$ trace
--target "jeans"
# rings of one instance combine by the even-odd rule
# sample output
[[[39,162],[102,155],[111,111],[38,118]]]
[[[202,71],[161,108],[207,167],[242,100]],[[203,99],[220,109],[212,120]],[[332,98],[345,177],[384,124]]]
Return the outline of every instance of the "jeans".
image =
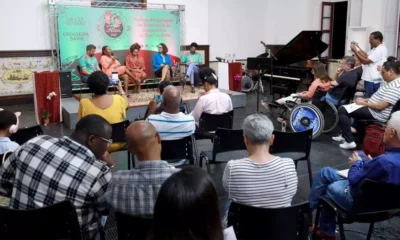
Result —
[[[199,67],[196,65],[192,63],[190,64],[189,64],[187,69],[186,76],[190,78],[190,81],[191,85],[194,85],[194,73],[198,72],[199,71]]]
[[[342,135],[347,143],[351,143],[355,141],[351,132],[351,118],[354,118],[354,121],[365,119],[365,120],[369,120],[369,119],[373,120],[374,118],[371,114],[368,108],[369,107],[362,107],[350,113],[348,113],[346,109],[342,106],[338,109],[339,120],[339,124],[342,132]]]
[[[382,83],[375,80],[376,81],[365,81],[364,79],[364,86],[366,93],[366,98],[370,98],[379,88],[381,84]]]
[[[88,77],[90,76],[81,76],[81,80],[83,83],[87,83],[88,81]],[[113,79],[109,77],[108,76],[109,80],[109,85],[113,85]]]
[[[107,222],[108,216],[101,216],[101,226],[104,230],[104,228]],[[100,233],[98,233],[95,238],[95,240],[100,240],[101,238]]]
[[[320,200],[320,197],[324,196],[328,198],[334,202],[344,210],[351,211],[353,199],[351,194],[348,180],[342,178],[338,175],[337,170],[333,169],[329,167],[326,167],[321,169],[319,173],[317,173],[313,181],[311,192],[309,196],[309,201],[311,209],[316,209]],[[336,217],[335,212],[332,208],[328,206],[324,206],[321,211],[321,215],[319,224],[319,228],[322,233],[328,236],[335,236],[336,221]]]

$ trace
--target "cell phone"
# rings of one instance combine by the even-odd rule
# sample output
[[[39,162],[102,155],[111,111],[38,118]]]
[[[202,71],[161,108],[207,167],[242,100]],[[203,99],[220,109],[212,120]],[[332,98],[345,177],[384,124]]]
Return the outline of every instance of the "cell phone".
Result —
[[[118,72],[112,72],[112,79],[117,80],[119,80],[118,76]]]
[[[162,96],[160,95],[156,95],[155,98],[156,103],[160,103],[162,100]]]
[[[367,158],[366,154],[362,151],[356,151],[359,156],[362,160],[367,160]]]

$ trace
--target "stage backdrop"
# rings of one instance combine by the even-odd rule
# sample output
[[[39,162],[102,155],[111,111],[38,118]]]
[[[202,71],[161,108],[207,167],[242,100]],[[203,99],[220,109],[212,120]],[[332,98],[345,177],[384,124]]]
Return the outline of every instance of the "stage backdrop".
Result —
[[[157,49],[158,44],[165,43],[169,49],[169,53],[172,57],[173,62],[178,60],[180,53],[180,35],[181,29],[179,12],[168,10],[147,10],[107,8],[95,8],[68,6],[57,6],[58,16],[58,30],[60,51],[61,71],[72,71],[73,81],[80,80],[76,68],[79,58],[84,55],[88,44],[93,44],[97,47],[95,56],[99,59],[101,55],[101,48],[106,45],[110,46],[115,55],[122,64],[124,64],[126,55],[129,54],[129,49],[132,44],[138,42],[142,47],[139,54],[145,58],[146,66],[146,71],[150,77],[153,75],[153,69],[151,64],[152,58]]]

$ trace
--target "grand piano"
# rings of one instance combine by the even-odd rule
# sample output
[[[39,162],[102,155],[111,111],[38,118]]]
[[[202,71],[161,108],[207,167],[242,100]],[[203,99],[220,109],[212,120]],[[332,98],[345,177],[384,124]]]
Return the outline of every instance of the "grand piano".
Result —
[[[271,51],[275,58],[270,57],[273,62],[273,77],[271,85],[272,89],[272,94],[288,95],[297,91],[297,89],[301,84],[306,85],[310,83],[313,79],[311,72],[311,65],[310,60],[316,57],[320,60],[320,56],[329,46],[321,40],[322,32],[320,31],[302,31],[286,45],[266,45]],[[269,79],[271,75],[271,68],[267,67],[266,71],[263,73],[263,77]],[[263,54],[258,57],[266,57],[267,54]]]

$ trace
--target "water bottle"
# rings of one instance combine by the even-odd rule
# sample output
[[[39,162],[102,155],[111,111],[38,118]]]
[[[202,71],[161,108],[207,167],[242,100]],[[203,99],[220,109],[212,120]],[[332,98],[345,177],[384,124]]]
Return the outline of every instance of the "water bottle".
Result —
[[[236,62],[236,59],[235,54],[233,54],[232,59],[233,62]]]
[[[226,62],[231,63],[232,62],[231,55],[232,54],[228,54],[228,61]]]
[[[224,62],[227,63],[228,61],[228,54],[226,53],[225,55]]]

